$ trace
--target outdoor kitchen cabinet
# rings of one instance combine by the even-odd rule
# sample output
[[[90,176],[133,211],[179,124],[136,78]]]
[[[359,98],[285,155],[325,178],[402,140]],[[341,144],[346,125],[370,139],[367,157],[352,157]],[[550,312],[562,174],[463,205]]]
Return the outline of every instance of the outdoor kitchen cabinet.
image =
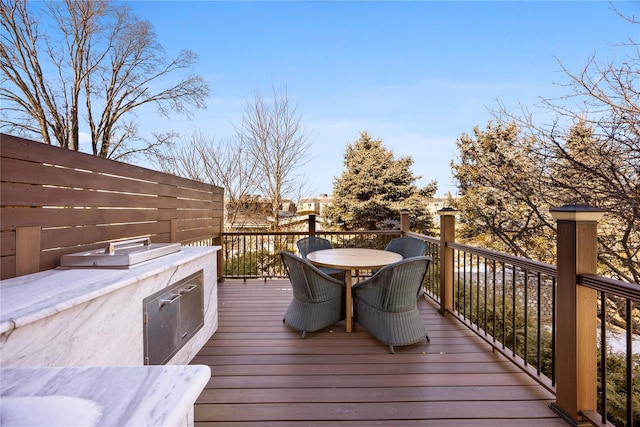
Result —
[[[0,331],[4,339],[0,344],[0,367],[69,367],[142,366],[146,364],[181,365],[189,364],[218,328],[217,276],[216,259],[220,246],[184,247],[177,251],[125,267],[114,266],[84,267],[67,266],[0,281]],[[175,301],[156,311],[163,326],[157,329],[155,323],[145,323],[145,302],[151,296],[157,297],[168,292],[180,295],[179,299],[169,294],[166,299]],[[157,354],[154,347],[145,346],[145,329],[158,339],[164,352]],[[156,300],[156,308],[162,304]],[[164,308],[170,308],[165,316]]]

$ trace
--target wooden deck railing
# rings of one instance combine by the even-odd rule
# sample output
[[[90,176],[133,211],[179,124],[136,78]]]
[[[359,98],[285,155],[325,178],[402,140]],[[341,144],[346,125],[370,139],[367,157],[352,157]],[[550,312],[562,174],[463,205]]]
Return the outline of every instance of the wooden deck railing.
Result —
[[[624,397],[624,411],[616,417],[617,425],[640,426],[640,352],[637,348],[638,342],[634,353],[634,334],[631,325],[638,322],[633,319],[632,307],[640,302],[640,287],[632,284],[591,274],[578,275],[578,285],[583,288],[590,289],[598,293],[598,317],[601,319],[599,329],[599,345],[600,357],[598,374],[598,394],[599,398],[598,411],[590,410],[583,410],[581,414],[594,425],[605,424],[611,412],[609,402],[617,390],[626,390]],[[608,362],[611,360],[608,341],[611,336],[609,323],[601,320],[611,316],[610,307],[615,313],[622,306],[624,310],[624,317],[627,321],[627,325],[622,334],[624,338],[624,366],[625,372],[624,379],[614,384],[611,390],[602,384],[608,384],[609,372],[609,366],[616,365],[616,361]]]
[[[225,278],[261,278],[265,279],[286,277],[286,271],[279,257],[280,251],[298,252],[296,244],[298,240],[309,235],[309,232],[226,232],[223,237],[223,253],[224,263],[222,269]],[[323,231],[315,234],[331,241],[334,247],[338,248],[351,247],[362,247],[383,249],[392,238],[399,236],[401,232],[397,231],[381,231],[335,232]]]
[[[465,245],[449,242],[447,246],[453,249],[453,261],[455,268],[453,272],[453,308],[448,311],[472,329],[496,350],[519,365],[551,391],[555,388],[554,361],[555,301],[556,283],[554,266]]]
[[[406,213],[401,219],[402,229],[397,231],[336,232],[318,231],[313,224],[308,232],[270,233],[226,233],[224,237],[225,277],[285,277],[286,273],[277,255],[281,249],[296,252],[296,241],[312,233],[329,239],[337,247],[359,247],[384,248],[390,239],[402,235],[420,238],[427,242],[427,254],[434,259],[424,284],[425,295],[439,303],[441,314],[454,316],[507,358],[558,397],[552,408],[572,426],[584,421],[597,425],[607,425],[607,419],[616,419],[616,425],[636,425],[640,416],[633,392],[626,394],[624,408],[614,408],[607,384],[608,360],[612,358],[607,349],[607,336],[612,335],[611,326],[605,321],[598,326],[599,319],[606,319],[608,301],[615,299],[627,307],[626,319],[632,319],[631,306],[640,302],[640,286],[596,276],[596,226],[601,213],[590,208],[569,206],[558,209],[558,266],[551,265],[455,242],[456,210],[446,209],[441,210],[440,239],[408,231]],[[640,360],[633,350],[631,325],[626,327],[627,346],[624,356],[626,370],[625,381],[615,387],[626,390],[638,390],[640,380],[637,376]],[[596,338],[599,329],[601,338],[598,346]]]
[[[565,206],[551,211],[558,225],[557,266],[542,263],[456,243],[454,239],[455,217],[452,211],[441,211],[441,233],[450,237],[441,240],[441,281],[440,296],[441,312],[455,316],[487,341],[494,349],[507,357],[550,390],[556,392],[556,401],[551,407],[571,425],[587,422],[596,425],[639,426],[640,356],[633,352],[633,326],[632,305],[640,303],[640,285],[632,284],[597,276],[597,224],[604,212],[587,206]],[[613,335],[613,326],[607,322],[608,306],[613,299],[626,309],[626,343],[623,357],[626,373],[621,383],[608,384],[609,362],[614,356],[607,345],[607,337]],[[621,406],[618,397],[611,400],[614,390],[627,390]]]

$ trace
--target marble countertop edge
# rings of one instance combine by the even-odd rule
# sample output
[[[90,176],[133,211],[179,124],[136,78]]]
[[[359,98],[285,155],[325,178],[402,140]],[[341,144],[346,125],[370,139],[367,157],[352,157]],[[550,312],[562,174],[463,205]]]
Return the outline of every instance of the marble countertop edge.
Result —
[[[0,402],[9,405],[13,399],[22,399],[17,402],[31,402],[36,406],[42,397],[69,399],[78,398],[91,402],[101,409],[94,427],[107,426],[137,426],[182,425],[186,416],[211,377],[211,368],[205,365],[153,365],[155,366],[121,367],[60,368],[1,368],[0,374],[3,378],[0,388]],[[35,412],[43,422],[54,425],[55,415],[40,407]]]
[[[203,247],[184,247],[178,252],[163,257],[148,261],[127,269],[78,269],[60,268],[4,280],[0,282],[2,301],[2,311],[0,315],[0,334],[26,325],[133,284],[171,268],[176,268],[188,261],[202,257],[222,248],[219,246],[207,246]],[[57,280],[67,283],[52,290],[50,297],[40,299],[36,296],[29,304],[23,304],[19,309],[12,309],[16,304],[12,299],[12,288],[28,286],[30,281],[40,283],[51,279],[54,273],[59,273]],[[101,278],[95,279],[88,286],[86,277],[88,272],[100,271]]]
[[[198,398],[211,378],[211,370],[209,366],[203,365],[189,365],[189,369],[197,367],[198,370],[193,373],[192,378],[192,386],[183,391],[173,404],[173,410],[169,413],[165,415],[162,425],[166,425],[170,426],[177,425],[182,425],[185,415],[190,409]],[[149,414],[143,410],[133,414],[128,421],[128,425],[135,426],[142,425],[149,420]]]

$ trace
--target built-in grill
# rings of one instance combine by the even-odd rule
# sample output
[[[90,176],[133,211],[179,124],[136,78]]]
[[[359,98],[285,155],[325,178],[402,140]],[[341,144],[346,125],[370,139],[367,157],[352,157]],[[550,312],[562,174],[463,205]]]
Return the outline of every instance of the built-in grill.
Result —
[[[128,268],[134,265],[176,252],[181,250],[181,243],[151,243],[150,237],[144,237],[142,238],[134,239],[116,242],[109,242],[105,248],[63,255],[60,260],[60,267],[87,268]]]

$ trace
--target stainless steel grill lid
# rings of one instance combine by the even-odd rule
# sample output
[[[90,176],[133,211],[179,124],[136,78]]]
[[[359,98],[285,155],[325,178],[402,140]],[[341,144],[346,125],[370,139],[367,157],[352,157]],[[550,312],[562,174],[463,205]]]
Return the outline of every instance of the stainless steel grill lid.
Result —
[[[123,268],[166,255],[180,251],[181,247],[181,243],[151,243],[149,236],[144,238],[134,239],[117,242],[111,242],[103,249],[99,249],[63,255],[60,260],[60,267],[118,267]]]

